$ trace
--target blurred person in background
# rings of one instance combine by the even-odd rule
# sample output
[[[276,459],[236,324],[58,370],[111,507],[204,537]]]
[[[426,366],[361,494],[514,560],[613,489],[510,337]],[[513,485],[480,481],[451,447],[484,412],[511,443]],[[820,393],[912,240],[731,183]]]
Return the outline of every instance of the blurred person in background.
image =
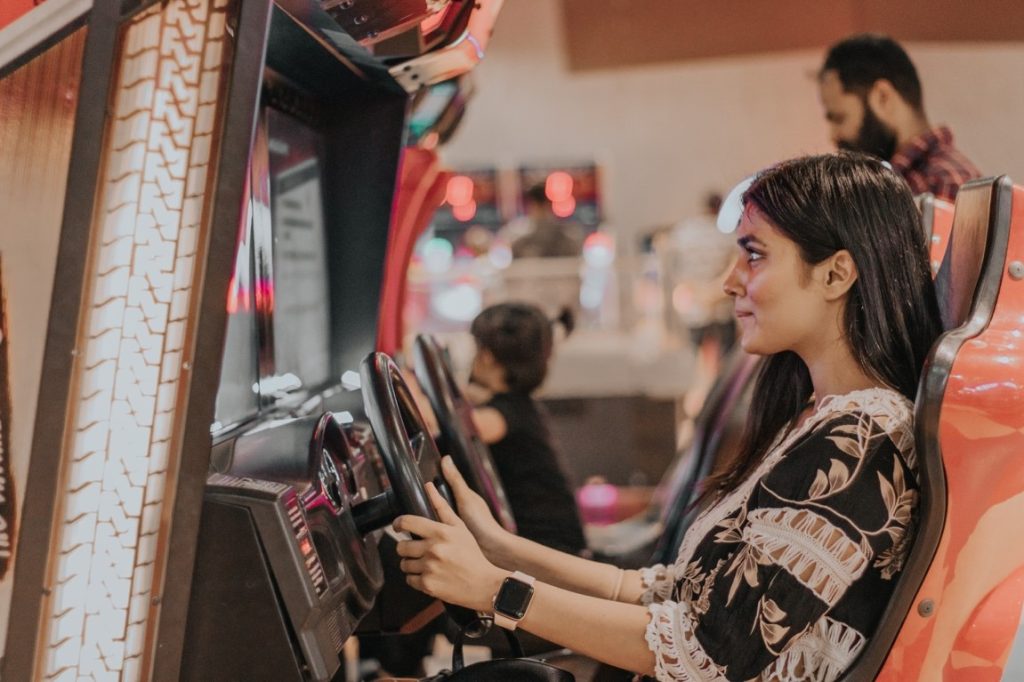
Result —
[[[720,232],[715,221],[723,200],[718,192],[708,192],[704,199],[704,211],[699,215],[685,219],[672,228],[665,243],[666,257],[663,261],[674,284],[670,295],[672,307],[687,330],[697,355],[694,379],[684,401],[685,412],[692,417],[699,410],[710,387],[718,373],[721,359],[735,343],[736,329],[731,300],[725,293],[722,286],[735,258],[734,236]]]
[[[483,441],[488,445],[509,500],[520,536],[571,554],[582,554],[586,548],[579,512],[560,456],[555,447],[543,409],[532,397],[546,377],[553,346],[553,325],[558,324],[570,332],[574,321],[567,309],[558,320],[550,321],[540,309],[530,304],[509,302],[488,307],[473,320],[470,330],[477,347],[471,370],[471,384],[476,388],[466,394],[480,403],[473,413],[474,422]]]
[[[915,194],[929,192],[939,198],[952,201],[962,184],[981,175],[975,165],[954,146],[952,133],[947,126],[932,126],[925,113],[921,83],[916,68],[903,48],[889,37],[873,34],[860,34],[845,39],[830,47],[818,76],[820,97],[830,129],[833,142],[841,149],[871,154],[889,162],[908,183]]]
[[[519,227],[521,236],[513,234],[511,243],[513,258],[554,257],[578,257],[582,254],[583,231],[578,223],[560,220],[555,214],[543,183],[539,183],[529,188],[525,195],[526,225]]]
[[[709,192],[704,199],[704,213],[679,222],[671,231],[671,244],[675,257],[672,262],[679,284],[673,293],[674,304],[688,330],[693,346],[700,348],[712,341],[717,352],[724,353],[733,345],[736,336],[731,301],[722,288],[722,283],[733,262],[735,246],[732,236],[721,232],[715,222],[723,199],[718,192]]]

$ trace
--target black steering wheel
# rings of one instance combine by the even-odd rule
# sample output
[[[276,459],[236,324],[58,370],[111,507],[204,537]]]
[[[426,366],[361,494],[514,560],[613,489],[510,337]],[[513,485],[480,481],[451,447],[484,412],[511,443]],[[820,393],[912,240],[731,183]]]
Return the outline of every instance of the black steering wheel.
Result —
[[[417,407],[411,392],[393,361],[384,353],[371,353],[361,363],[361,381],[364,403],[376,440],[393,495],[393,510],[396,515],[411,514],[438,520],[434,510],[426,494],[424,482],[432,481],[450,502],[452,497],[443,478],[440,465],[441,456]]]
[[[473,408],[458,387],[444,354],[436,340],[430,335],[421,334],[416,337],[413,350],[416,376],[433,409],[441,431],[441,449],[451,457],[471,488],[483,497],[494,516],[505,529],[515,534],[516,529],[513,513],[490,452],[477,431],[472,415]]]
[[[439,491],[454,508],[454,501],[441,470],[441,456],[415,403],[413,396],[394,362],[385,353],[369,353],[360,366],[362,391],[365,407],[391,487],[392,518],[402,514],[419,515],[436,521],[438,518],[427,496],[424,485],[426,481],[433,482]],[[481,633],[474,628],[480,621],[480,615],[470,609],[445,603],[446,612],[473,637]]]

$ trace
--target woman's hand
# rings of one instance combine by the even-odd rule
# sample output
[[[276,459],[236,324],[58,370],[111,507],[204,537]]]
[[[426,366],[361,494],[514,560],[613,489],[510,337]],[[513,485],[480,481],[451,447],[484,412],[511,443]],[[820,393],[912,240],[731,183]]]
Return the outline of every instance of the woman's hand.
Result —
[[[420,516],[404,515],[394,521],[394,529],[415,535],[416,539],[401,541],[397,544],[397,552],[402,558],[400,565],[409,585],[431,596],[448,603],[467,607],[478,611],[491,612],[491,601],[507,573],[496,567],[485,558],[472,533],[439,493],[432,483],[426,483],[426,491],[440,521],[434,521]]]
[[[442,471],[454,498],[455,503],[462,521],[472,534],[484,554],[491,562],[501,564],[497,557],[501,556],[504,544],[512,535],[497,522],[484,499],[469,487],[449,455],[442,459]]]

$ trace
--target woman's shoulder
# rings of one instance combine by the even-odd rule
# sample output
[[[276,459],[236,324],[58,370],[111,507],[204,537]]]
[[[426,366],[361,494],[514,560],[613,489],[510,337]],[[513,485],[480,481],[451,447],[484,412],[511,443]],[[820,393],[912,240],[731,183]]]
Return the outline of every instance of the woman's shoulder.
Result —
[[[900,393],[888,388],[872,388],[855,391],[837,396],[827,396],[818,408],[819,417],[813,430],[820,432],[833,432],[838,425],[854,431],[884,432],[902,454],[913,450],[914,441],[913,430],[914,407],[912,402]]]

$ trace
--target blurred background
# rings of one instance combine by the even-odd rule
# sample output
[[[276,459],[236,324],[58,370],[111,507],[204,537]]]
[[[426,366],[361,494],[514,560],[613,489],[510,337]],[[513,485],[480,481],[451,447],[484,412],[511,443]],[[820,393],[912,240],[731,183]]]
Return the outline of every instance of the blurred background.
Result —
[[[730,307],[720,294],[720,275],[732,238],[716,234],[710,216],[716,199],[749,174],[782,158],[834,149],[818,97],[817,74],[827,45],[854,32],[874,29],[903,41],[919,71],[930,121],[952,127],[958,147],[987,174],[1024,175],[1024,43],[1020,43],[1024,12],[1011,3],[900,2],[736,2],[714,7],[664,0],[636,3],[608,0],[516,0],[505,3],[485,60],[473,74],[462,122],[438,152],[453,174],[443,203],[414,251],[405,310],[406,332],[432,331],[448,342],[457,368],[466,373],[472,352],[467,325],[482,307],[501,300],[522,299],[538,303],[553,315],[565,305],[577,313],[577,330],[557,348],[550,377],[540,392],[577,485],[598,471],[618,485],[656,483],[716,371],[716,360],[729,342]],[[511,244],[530,228],[530,190],[541,187],[551,203],[552,220],[584,240],[580,257],[513,257]],[[419,104],[425,120],[454,90]]]

